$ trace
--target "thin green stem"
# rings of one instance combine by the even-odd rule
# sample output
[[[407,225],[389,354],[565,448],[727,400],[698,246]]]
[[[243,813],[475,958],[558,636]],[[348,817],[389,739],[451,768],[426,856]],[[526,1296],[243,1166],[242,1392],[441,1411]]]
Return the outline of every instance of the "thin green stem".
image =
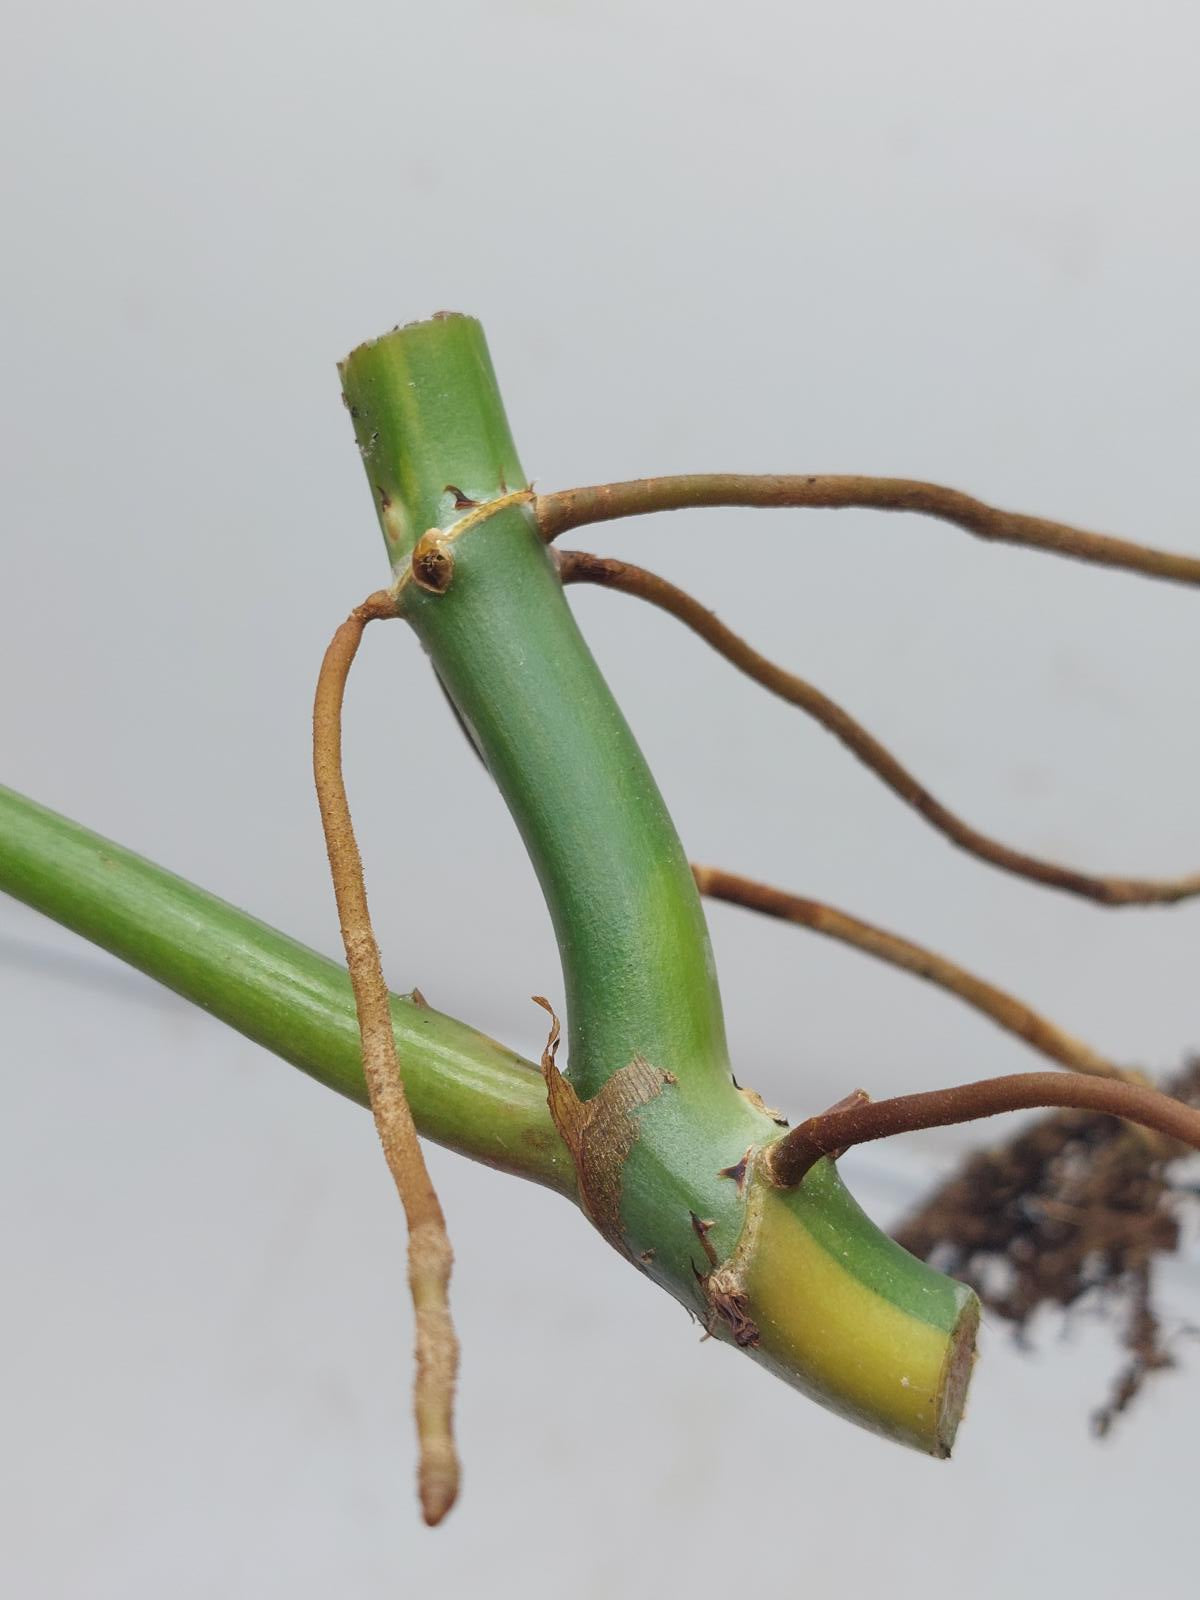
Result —
[[[6,788],[0,787],[0,888],[113,954],[329,1087],[364,1106],[368,1104],[353,997],[345,969],[285,935],[149,861]],[[392,1023],[406,1067],[406,1086],[419,1132],[465,1155],[575,1197],[575,1174],[568,1154],[549,1117],[541,1075],[537,1068],[489,1038],[411,997],[392,996]]]

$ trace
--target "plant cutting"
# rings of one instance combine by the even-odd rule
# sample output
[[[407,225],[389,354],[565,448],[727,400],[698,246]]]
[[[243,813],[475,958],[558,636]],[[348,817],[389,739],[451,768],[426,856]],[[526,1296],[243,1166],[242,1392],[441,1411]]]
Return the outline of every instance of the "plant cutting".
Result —
[[[845,913],[688,861],[653,778],[573,618],[566,589],[583,580],[623,589],[670,610],[753,676],[823,722],[926,819],[961,847],[1007,871],[1105,905],[1170,904],[1200,892],[1200,875],[1170,880],[1099,877],[1014,851],[961,822],[843,710],[736,639],[687,595],[643,569],[556,547],[565,532],[618,516],[701,505],[872,507],[938,516],[985,540],[1017,543],[1170,581],[1200,584],[1200,560],[1001,511],[935,485],[855,477],[699,475],[540,494],[531,488],[517,456],[479,324],[447,314],[362,345],[341,364],[342,387],[391,567],[392,583],[357,606],[335,636],[321,669],[314,712],[314,769],[347,958],[346,972],[215,898],[6,790],[0,796],[0,886],[134,964],[332,1087],[370,1104],[410,1223],[409,1271],[417,1322],[416,1406],[425,1520],[440,1522],[457,1494],[451,1408],[458,1347],[449,1312],[450,1248],[417,1133],[570,1197],[609,1244],[686,1308],[714,1336],[852,1420],[932,1456],[949,1456],[965,1401],[979,1311],[973,1290],[906,1251],[865,1217],[840,1180],[836,1158],[854,1142],[1029,1107],[1057,1107],[1136,1125],[1121,1144],[1155,1172],[1200,1141],[1200,1109],[1160,1090],[955,963]],[[539,997],[549,1014],[547,1049],[535,1066],[412,996],[386,992],[341,774],[340,715],[348,671],[368,621],[394,618],[410,624],[521,832],[553,921],[561,956],[567,1070],[560,1068],[557,1001]],[[752,1090],[753,1063],[731,1063],[700,894],[713,894],[819,930],[940,983],[1065,1068],[874,1102],[853,1084],[838,1107],[813,1109],[793,1128]],[[454,849],[430,827],[426,848]]]

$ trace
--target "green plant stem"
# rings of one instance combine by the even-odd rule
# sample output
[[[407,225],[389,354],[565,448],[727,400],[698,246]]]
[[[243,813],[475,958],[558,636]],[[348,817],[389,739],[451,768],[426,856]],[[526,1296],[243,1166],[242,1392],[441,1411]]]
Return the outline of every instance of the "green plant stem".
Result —
[[[652,776],[564,601],[553,561],[544,549],[527,505],[515,504],[493,516],[453,545],[454,580],[444,596],[408,587],[401,603],[521,828],[559,937],[567,991],[572,1080],[589,1096],[638,1052],[694,1081],[728,1082],[728,1055],[707,930],[688,864]],[[460,495],[485,504],[526,487],[478,324],[466,317],[444,317],[406,328],[356,349],[341,366],[344,389],[394,570],[403,572],[421,535],[431,526],[450,531],[462,517]],[[425,834],[424,847],[452,852],[456,843]]]
[[[723,1337],[856,1421],[935,1454],[947,1453],[961,1409],[977,1311],[971,1293],[900,1251],[860,1213],[829,1163],[820,1163],[797,1191],[783,1192],[755,1174],[756,1157],[779,1136],[770,1115],[732,1080],[709,938],[694,881],[657,787],[573,619],[532,509],[479,325],[467,317],[440,317],[360,346],[341,365],[343,388],[397,582],[400,613],[412,624],[521,830],[554,921],[563,967],[569,1019],[570,1084],[560,1084],[550,1048],[545,1063],[556,1124],[568,1133],[586,1210],[608,1239]],[[450,859],[462,846],[414,796],[410,838]]]
[[[872,1225],[848,1194],[831,1163],[820,1160],[795,1191],[775,1190],[752,1171],[719,1179],[719,1186],[740,1198],[747,1219],[737,1264],[752,1304],[764,1320],[764,1336],[751,1354],[786,1381],[867,1427],[935,1454],[948,1454],[961,1404],[977,1310],[969,1292],[916,1261]],[[361,1106],[368,1104],[349,977],[336,964],[185,880],[10,790],[0,787],[0,888],[125,961]],[[530,1064],[474,1030],[408,997],[394,996],[393,1016],[418,1130],[462,1154],[577,1199],[574,1165],[548,1115],[544,1081]],[[668,1177],[661,1190],[664,1205],[702,1204],[705,1193]]]
[[[764,1160],[780,1131],[757,1097],[733,1083],[706,927],[692,876],[657,789],[575,625],[534,520],[478,323],[452,316],[399,331],[356,352],[343,367],[345,392],[400,587],[401,610],[415,626],[518,822],[537,867],[558,934],[571,1013],[572,1082],[559,1078],[548,1050],[544,1078],[499,1045],[412,1000],[393,997],[392,1016],[419,1131],[463,1152],[576,1197],[613,1243],[727,1341],[833,1409],[889,1437],[936,1455],[947,1455],[962,1410],[978,1312],[971,1292],[909,1256],[864,1217],[828,1160],[818,1160],[794,1190],[772,1184]],[[344,970],[201,890],[7,790],[0,790],[0,887],[114,953],[342,1093],[366,1102],[351,989]],[[412,806],[405,846],[448,857],[470,845],[440,828],[436,791],[424,800],[410,783],[398,800]]]
[[[640,1112],[640,1136],[623,1172],[623,1214],[630,1253],[655,1250],[655,1269],[676,1285],[690,1280],[696,1242],[687,1205],[675,1206],[676,1226],[663,1230],[664,1186],[700,1159],[711,1181],[711,1141],[729,1139],[729,1161],[773,1131],[733,1087],[708,932],[691,872],[655,782],[577,627],[527,505],[508,505],[450,545],[454,575],[446,594],[430,594],[410,583],[401,597],[401,612],[416,630],[520,828],[556,928],[566,989],[571,1081],[582,1098],[593,1096],[637,1056],[676,1078],[676,1092],[660,1095]],[[394,569],[403,574],[429,518],[450,536],[463,515],[461,499],[488,503],[525,487],[480,329],[472,319],[450,317],[408,327],[359,348],[342,364],[343,387]],[[716,1248],[732,1249],[740,1229],[741,1205],[723,1195],[713,1210]],[[422,848],[452,854],[458,842],[423,827]],[[450,395],[462,396],[452,418],[446,411]]]
[[[123,960],[329,1087],[367,1106],[353,996],[345,969],[176,875],[5,788],[0,787],[0,888]],[[570,1158],[548,1115],[542,1076],[531,1064],[470,1027],[406,996],[392,996],[392,1018],[414,1117],[420,1133],[463,1154],[575,1197],[575,1177]]]

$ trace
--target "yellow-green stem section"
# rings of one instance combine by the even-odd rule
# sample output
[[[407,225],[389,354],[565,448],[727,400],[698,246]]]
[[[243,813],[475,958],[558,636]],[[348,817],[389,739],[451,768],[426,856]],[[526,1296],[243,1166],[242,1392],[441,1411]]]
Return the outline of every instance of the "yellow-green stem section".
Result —
[[[759,1338],[751,1353],[763,1365],[860,1424],[938,1456],[949,1456],[970,1373],[979,1310],[973,1295],[961,1288],[945,1305],[937,1282],[924,1284],[930,1298],[914,1295],[908,1255],[888,1239],[891,1253],[876,1251],[875,1278],[861,1272],[861,1258],[832,1254],[806,1224],[805,1210],[820,1201],[812,1194],[793,1204],[790,1194],[757,1179],[749,1190],[746,1235],[734,1261]],[[910,1292],[887,1294],[879,1290],[889,1276],[895,1289],[902,1281]]]

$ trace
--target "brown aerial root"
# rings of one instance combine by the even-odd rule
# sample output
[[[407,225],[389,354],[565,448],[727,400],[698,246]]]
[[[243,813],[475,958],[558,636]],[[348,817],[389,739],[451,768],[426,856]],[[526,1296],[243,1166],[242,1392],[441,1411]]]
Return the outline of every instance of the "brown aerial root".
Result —
[[[1095,1077],[1079,1073],[1039,1072],[998,1077],[950,1088],[874,1101],[865,1098],[842,1103],[798,1125],[767,1149],[762,1162],[770,1179],[781,1187],[795,1187],[821,1157],[839,1155],[857,1144],[921,1129],[963,1123],[1023,1109],[1056,1107],[1096,1111],[1145,1127],[1192,1148],[1200,1148],[1200,1111],[1146,1085]]]
[[[953,994],[1044,1055],[1077,1072],[1135,1082],[1144,1081],[1140,1073],[1125,1070],[1014,997],[931,950],[824,903],[801,897],[723,870],[693,863],[692,870],[700,894],[809,928],[913,974]]]
[[[977,830],[944,805],[909,772],[886,747],[844,709],[809,682],[765,658],[689,594],[658,575],[633,564],[580,551],[562,551],[558,558],[563,584],[586,582],[617,590],[643,600],[676,617],[755,682],[804,712],[837,738],[893,792],[947,838],[968,853],[1009,873],[1108,906],[1173,903],[1200,894],[1200,873],[1161,880],[1087,874],[1016,850]]]
[[[568,530],[594,523],[650,513],[705,507],[867,509],[924,514],[951,524],[982,539],[1038,549],[1096,564],[1188,584],[1200,584],[1200,559],[1086,531],[1048,519],[1000,510],[954,489],[916,480],[855,475],[762,475],[710,473],[659,477],[584,487],[534,496],[534,511],[543,536],[549,542]]]
[[[419,1488],[423,1517],[430,1526],[439,1523],[455,1502],[460,1468],[453,1439],[453,1401],[459,1349],[448,1305],[448,1287],[453,1259],[442,1210],[426,1166],[404,1089],[393,1033],[389,996],[368,909],[361,859],[353,829],[342,771],[341,716],[347,677],[368,621],[397,615],[393,596],[380,590],[358,606],[337,630],[325,654],[317,685],[313,716],[313,768],[339,918],[360,1029],[364,1073],[376,1126],[387,1162],[404,1207],[409,1230],[408,1277],[415,1312],[416,1362],[414,1409],[420,1449]]]

